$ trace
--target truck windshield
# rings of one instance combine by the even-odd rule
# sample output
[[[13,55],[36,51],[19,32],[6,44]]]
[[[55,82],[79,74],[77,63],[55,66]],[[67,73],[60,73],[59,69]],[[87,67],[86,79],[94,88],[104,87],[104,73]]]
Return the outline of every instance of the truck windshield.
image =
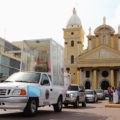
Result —
[[[69,86],[68,91],[78,91],[78,86]]]
[[[39,83],[40,77],[40,73],[24,73],[20,72],[22,73],[16,73],[9,77],[5,82],[20,82],[33,83]]]
[[[85,91],[87,95],[88,94],[93,94],[93,91]]]

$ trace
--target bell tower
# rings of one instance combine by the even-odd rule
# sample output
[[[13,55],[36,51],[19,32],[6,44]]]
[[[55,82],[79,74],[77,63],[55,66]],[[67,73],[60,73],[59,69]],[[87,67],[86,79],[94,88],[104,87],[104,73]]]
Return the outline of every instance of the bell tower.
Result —
[[[64,63],[66,64],[65,66],[69,67],[69,65],[73,65],[75,64],[74,59],[82,54],[80,53],[83,53],[83,49],[84,45],[83,46],[84,39],[84,35],[85,33],[82,27],[81,21],[79,17],[77,16],[75,8],[73,9],[73,13],[72,15],[68,21],[66,28],[63,29],[64,35],[65,44],[64,53]]]

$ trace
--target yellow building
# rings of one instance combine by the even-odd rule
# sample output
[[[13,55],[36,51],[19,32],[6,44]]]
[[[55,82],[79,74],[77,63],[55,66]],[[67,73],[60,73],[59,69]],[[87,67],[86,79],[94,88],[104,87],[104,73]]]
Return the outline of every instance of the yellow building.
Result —
[[[91,34],[91,27],[89,30],[89,35],[87,36],[88,40],[88,48],[85,50],[83,50],[84,42],[84,34],[85,34],[80,20],[76,13],[76,9],[73,9],[73,14],[68,21],[66,28],[63,29],[64,34],[65,46],[64,54],[65,68],[68,67],[70,68],[70,71],[72,79],[72,83],[78,84],[82,84],[86,89],[96,89],[100,88],[105,89],[111,84],[113,86],[118,87],[120,84],[120,26],[118,26],[118,32],[119,33],[115,34],[115,30],[110,26],[106,24],[105,16],[103,19],[103,24],[97,27],[94,31],[94,35]]]

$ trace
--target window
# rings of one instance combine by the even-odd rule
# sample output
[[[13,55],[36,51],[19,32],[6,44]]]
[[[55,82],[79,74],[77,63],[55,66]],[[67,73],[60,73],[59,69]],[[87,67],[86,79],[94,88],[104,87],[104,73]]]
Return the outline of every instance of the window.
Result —
[[[41,85],[48,86],[50,86],[49,80],[47,76],[48,75],[43,74],[41,80]]]
[[[32,83],[39,83],[40,77],[40,73],[33,73],[31,72],[27,73],[23,73],[17,72],[19,73],[15,73],[6,80],[6,81],[19,82]],[[16,71],[11,70],[14,72]]]
[[[104,34],[103,39],[103,44],[106,44],[106,36]]]
[[[94,90],[94,95],[96,95],[96,92]]]
[[[74,41],[72,40],[71,42],[71,46],[74,46]]]
[[[79,86],[79,92],[81,89],[81,92],[84,92],[84,88],[81,86]]]
[[[103,71],[102,74],[103,77],[107,77],[108,76],[108,72],[107,71]]]
[[[94,94],[93,91],[85,91],[87,95],[88,94]]]
[[[75,63],[74,62],[74,56],[72,54],[71,59],[71,64]]]
[[[90,71],[86,71],[86,78],[89,78],[90,76]]]
[[[73,75],[76,75],[76,73],[73,73]]]
[[[51,75],[48,75],[48,76],[50,80],[51,82],[52,80],[51,79]]]
[[[74,35],[74,32],[71,32],[71,35]]]
[[[78,91],[78,86],[74,86],[72,85],[70,86],[69,86],[68,90],[71,91]]]

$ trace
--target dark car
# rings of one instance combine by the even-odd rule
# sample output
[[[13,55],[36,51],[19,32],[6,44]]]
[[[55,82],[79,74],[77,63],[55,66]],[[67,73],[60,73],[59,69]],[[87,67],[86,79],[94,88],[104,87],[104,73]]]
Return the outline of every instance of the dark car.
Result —
[[[105,96],[108,97],[109,96],[108,91],[109,90],[104,90]]]

